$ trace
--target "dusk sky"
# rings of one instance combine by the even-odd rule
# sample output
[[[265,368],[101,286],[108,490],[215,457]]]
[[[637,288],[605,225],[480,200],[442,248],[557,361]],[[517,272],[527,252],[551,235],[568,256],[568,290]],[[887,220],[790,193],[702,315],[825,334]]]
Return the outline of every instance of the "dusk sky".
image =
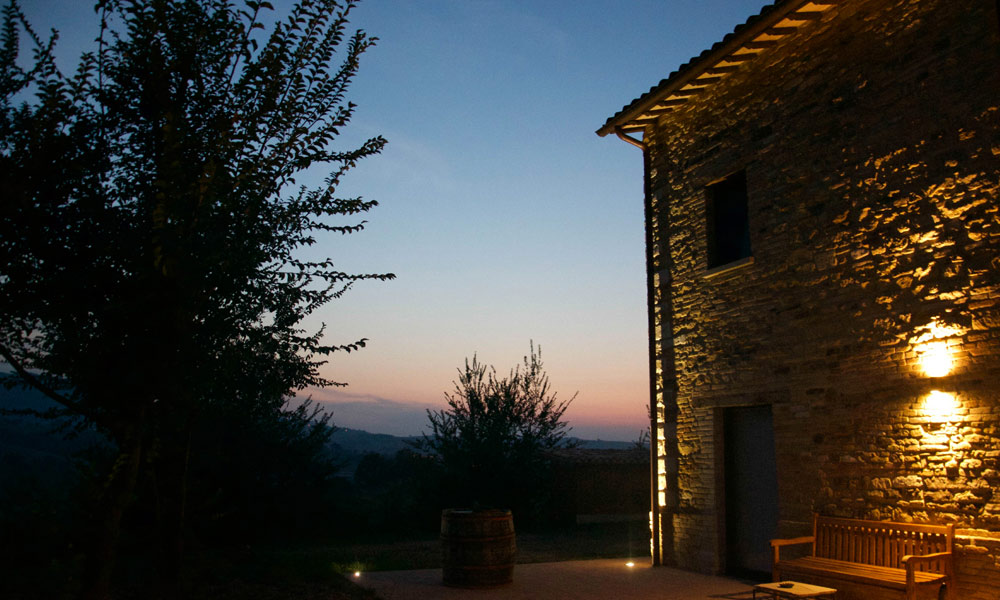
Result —
[[[621,108],[760,10],[763,0],[598,1],[594,0],[366,0],[355,10],[352,24],[381,39],[364,57],[349,98],[360,107],[338,143],[348,146],[378,134],[390,141],[384,153],[364,161],[341,183],[341,196],[359,195],[380,201],[363,233],[321,240],[320,251],[348,273],[394,272],[395,282],[364,282],[320,312],[310,326],[325,322],[331,343],[370,339],[366,350],[334,356],[323,374],[349,387],[312,391],[313,398],[331,405],[336,425],[398,435],[420,434],[427,424],[425,408],[440,409],[462,363],[474,354],[504,374],[528,353],[531,339],[540,347],[551,382],[561,399],[579,393],[566,415],[574,436],[631,441],[647,428],[648,376],[642,205],[641,151],[615,138],[600,138],[593,132]],[[60,29],[60,57],[69,65],[97,31],[90,0],[24,0],[25,9],[37,30]],[[272,0],[278,11],[292,3]]]

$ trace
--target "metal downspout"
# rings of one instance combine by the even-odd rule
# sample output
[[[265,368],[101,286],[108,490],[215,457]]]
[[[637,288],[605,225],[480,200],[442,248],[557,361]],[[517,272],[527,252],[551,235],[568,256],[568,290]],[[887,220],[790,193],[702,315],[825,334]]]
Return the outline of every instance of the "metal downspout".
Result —
[[[654,267],[650,169],[650,161],[647,144],[629,136],[617,127],[614,133],[622,140],[641,149],[643,153],[644,230],[645,234],[645,249],[647,300],[649,375],[650,459],[650,486],[651,544],[652,566],[662,566],[661,519],[658,494],[658,455],[657,390],[656,358],[658,354],[656,344]]]

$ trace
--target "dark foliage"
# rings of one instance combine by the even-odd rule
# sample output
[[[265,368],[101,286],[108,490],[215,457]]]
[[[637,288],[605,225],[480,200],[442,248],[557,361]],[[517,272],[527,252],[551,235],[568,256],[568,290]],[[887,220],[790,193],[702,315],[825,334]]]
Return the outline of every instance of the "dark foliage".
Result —
[[[561,418],[573,398],[560,402],[554,392],[550,392],[548,377],[543,368],[540,347],[536,353],[533,343],[530,354],[504,378],[498,377],[495,369],[479,363],[476,355],[460,370],[454,393],[446,394],[448,410],[428,411],[432,432],[417,443],[418,447],[437,456],[444,469],[444,497],[452,506],[513,509],[521,521],[530,523],[539,513],[546,500],[549,466],[547,451],[566,445],[567,424]]]
[[[191,454],[188,481],[187,526],[198,544],[228,545],[290,540],[308,540],[324,533],[342,490],[335,476],[339,467],[338,458],[328,452],[326,445],[333,430],[329,416],[307,401],[292,410],[285,407],[271,415],[249,415],[237,412],[219,413],[202,418],[192,433]],[[156,482],[150,477],[139,490],[150,498],[143,506],[156,506]]]
[[[4,7],[0,51],[0,355],[14,370],[3,374],[5,384],[33,386],[58,404],[56,413],[106,437],[114,453],[93,489],[99,494],[87,542],[86,596],[105,596],[124,510],[138,497],[151,524],[145,537],[158,539],[158,581],[175,581],[191,518],[215,513],[219,523],[273,511],[295,493],[312,493],[329,479],[325,460],[313,460],[328,430],[325,419],[314,422],[286,405],[295,389],[335,384],[318,373],[328,355],[365,346],[365,339],[331,346],[322,329],[305,331],[301,321],[361,279],[392,279],[392,274],[352,275],[305,251],[324,233],[352,234],[365,227],[359,216],[377,205],[371,200],[335,197],[337,183],[359,160],[379,152],[386,141],[377,136],[355,148],[337,149],[333,143],[356,109],[344,96],[364,53],[376,39],[346,30],[353,1],[301,0],[265,34],[262,22],[271,4],[249,0],[100,0],[95,8],[102,27],[95,51],[82,55],[76,74],[65,76],[54,64],[55,35],[42,40],[25,20],[15,0]],[[296,178],[314,167],[331,172],[316,189],[298,185]],[[261,493],[233,512],[241,486]],[[29,60],[18,56],[23,45],[34,52]],[[243,461],[260,460],[259,470]]]
[[[440,487],[443,473],[438,462],[434,457],[408,450],[401,450],[391,457],[373,453],[366,454],[359,463],[354,477],[356,510],[355,526],[362,525],[355,533],[374,533],[404,536],[438,531],[440,526]]]

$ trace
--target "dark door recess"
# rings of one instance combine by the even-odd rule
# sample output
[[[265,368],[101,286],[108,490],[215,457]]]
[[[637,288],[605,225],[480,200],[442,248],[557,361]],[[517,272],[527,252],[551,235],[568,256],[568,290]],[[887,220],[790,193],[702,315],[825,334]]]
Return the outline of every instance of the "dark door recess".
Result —
[[[769,540],[776,537],[778,514],[777,478],[771,406],[724,408],[725,530],[726,570],[728,574],[770,580],[771,552]]]

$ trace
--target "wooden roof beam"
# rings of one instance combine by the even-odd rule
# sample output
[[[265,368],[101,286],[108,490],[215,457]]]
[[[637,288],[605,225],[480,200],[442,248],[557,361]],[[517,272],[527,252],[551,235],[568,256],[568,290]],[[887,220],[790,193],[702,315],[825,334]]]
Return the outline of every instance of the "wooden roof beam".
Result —
[[[778,44],[778,40],[761,40],[759,41],[753,41],[743,44],[742,48],[750,50],[761,50],[769,48]]]
[[[710,75],[725,74],[731,73],[739,70],[739,66],[721,66],[717,65],[705,70],[705,73]]]
[[[772,11],[762,12],[758,19],[750,18],[745,25],[737,28],[725,42],[696,58],[646,93],[635,99],[607,121],[597,132],[601,137],[615,132],[620,128],[636,123],[632,131],[642,130],[657,119],[646,119],[642,113],[666,107],[664,101],[690,97],[707,88],[711,78],[733,71],[744,63],[756,58],[757,54],[775,45],[777,41],[820,19],[825,11],[840,5],[845,0],[785,0],[772,6]]]
[[[644,119],[640,120],[634,121],[632,123],[625,125],[620,128],[623,131],[628,133],[639,132],[643,132],[647,125],[655,123],[655,119]]]
[[[742,54],[732,54],[722,59],[719,63],[736,63],[736,64],[750,61],[756,57],[756,52],[749,52]]]
[[[803,11],[791,13],[785,18],[792,21],[799,21],[803,22],[810,21],[817,21],[821,19],[825,13],[825,11]]]
[[[685,98],[693,96],[698,94],[702,92],[705,88],[697,88],[689,89],[685,88],[685,89],[676,90],[672,92],[668,98],[668,100],[674,97]]]
[[[657,110],[670,108],[678,106],[684,104],[688,102],[688,98],[677,98],[671,99],[664,100],[656,104],[651,110]]]
[[[767,29],[764,33],[768,35],[781,37],[792,34],[798,31],[798,26],[776,26]]]

